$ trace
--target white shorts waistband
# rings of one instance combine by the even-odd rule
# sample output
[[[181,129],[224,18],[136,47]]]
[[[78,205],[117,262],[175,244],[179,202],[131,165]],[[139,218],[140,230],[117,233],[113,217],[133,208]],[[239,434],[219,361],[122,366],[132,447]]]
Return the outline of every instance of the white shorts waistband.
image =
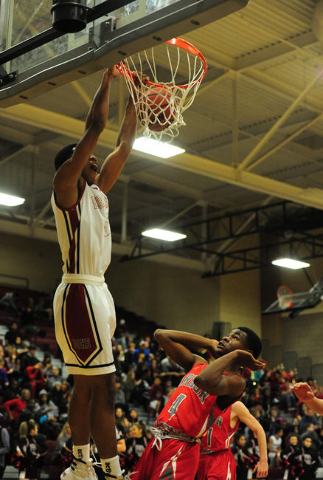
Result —
[[[83,274],[72,274],[64,273],[62,277],[62,282],[65,283],[89,284],[95,284],[93,285],[102,284],[106,281],[105,280],[104,276],[98,276]]]

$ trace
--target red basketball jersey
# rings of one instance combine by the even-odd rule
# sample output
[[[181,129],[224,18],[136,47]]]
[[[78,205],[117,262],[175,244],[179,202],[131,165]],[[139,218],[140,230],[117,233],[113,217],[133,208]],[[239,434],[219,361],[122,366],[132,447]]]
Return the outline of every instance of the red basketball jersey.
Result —
[[[187,373],[178,386],[161,412],[153,426],[166,432],[179,432],[194,437],[201,437],[223,413],[216,404],[217,396],[207,393],[195,385],[194,380],[209,364],[198,363]]]
[[[230,420],[232,405],[227,408],[225,412],[222,412],[220,416],[218,416],[214,423],[208,431],[206,435],[202,439],[201,450],[201,454],[208,454],[215,453],[220,451],[229,449],[232,438],[237,429],[239,425],[239,420],[233,429],[230,425]]]

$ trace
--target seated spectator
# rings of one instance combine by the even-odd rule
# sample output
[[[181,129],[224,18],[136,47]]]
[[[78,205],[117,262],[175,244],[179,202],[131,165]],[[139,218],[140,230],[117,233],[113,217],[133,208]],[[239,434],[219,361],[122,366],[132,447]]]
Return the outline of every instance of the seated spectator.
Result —
[[[19,363],[22,355],[27,353],[28,352],[28,348],[27,343],[23,340],[21,336],[18,336],[17,335],[15,344],[12,345],[13,348],[16,349],[19,360]]]
[[[17,304],[17,295],[13,292],[6,292],[0,300],[0,308],[5,310],[7,311],[11,311],[15,313],[19,313],[19,312]]]
[[[18,322],[17,321],[13,321],[11,325],[5,335],[5,342],[6,346],[9,345],[13,345],[16,343],[16,339],[19,335],[21,338],[21,333],[18,326]]]
[[[236,476],[237,480],[247,480],[248,468],[245,461],[245,454],[243,453],[243,449],[245,445],[245,436],[242,432],[237,432],[234,437],[232,447],[231,445],[231,450],[234,456],[236,463]]]
[[[278,428],[274,435],[270,435],[268,444],[269,450],[269,455],[268,453],[269,465],[270,467],[274,467],[279,466],[280,462],[280,454],[282,447],[282,440],[283,430],[282,428]]]
[[[160,376],[161,372],[161,367],[156,358],[154,358],[153,360],[152,358],[151,364],[149,368],[151,373],[151,377],[153,380],[156,376]]]
[[[127,374],[126,379],[123,386],[124,387],[125,399],[127,403],[133,403],[134,401],[133,394],[136,384],[136,376],[135,372],[131,369],[130,368]]]
[[[260,452],[257,439],[255,436],[253,431],[249,429],[248,434],[248,438],[243,448],[243,452],[246,457],[244,461],[248,470],[247,478],[252,480],[254,470],[259,461],[260,457]]]
[[[132,471],[138,462],[146,447],[148,443],[147,438],[145,434],[145,428],[143,424],[139,423],[135,423],[130,427],[129,432],[129,438],[126,439],[126,450],[127,454],[126,471]]]
[[[173,387],[177,387],[180,381],[180,377],[183,377],[185,373],[183,369],[178,365],[170,358],[169,357],[165,357],[161,362],[161,376],[167,380],[171,380]]]
[[[305,429],[305,425],[308,424],[313,424],[314,426],[318,426],[314,411],[305,405],[304,408],[304,414],[301,419],[300,421],[300,425],[301,431],[304,431]]]
[[[271,402],[270,399],[271,395],[270,386],[267,385],[267,386],[261,389],[262,401],[262,406],[264,411],[266,415],[270,413]]]
[[[269,436],[274,434],[277,429],[277,425],[279,425],[279,422],[278,417],[279,419],[278,413],[278,409],[275,407],[271,407],[269,417],[269,421],[268,430]]]
[[[28,366],[25,371],[25,375],[28,381],[32,388],[32,395],[34,399],[37,396],[38,392],[45,387],[45,381],[42,369],[43,366],[41,362],[40,362],[32,366]]]
[[[2,344],[0,342],[0,361],[1,359],[4,363],[4,368],[6,369],[6,373],[8,371],[8,367],[5,356],[6,356],[6,353],[4,348]]]
[[[25,328],[26,336],[31,335],[35,333],[34,320],[34,302],[33,298],[29,297],[26,304],[22,305],[21,312],[21,326]]]
[[[19,428],[19,439],[17,448],[23,460],[19,467],[19,478],[34,479],[39,478],[40,471],[43,461],[43,457],[46,452],[42,437],[38,437],[38,427],[36,421],[30,420],[27,422],[22,422]],[[24,476],[21,475],[25,472]]]
[[[316,471],[319,463],[318,458],[317,452],[312,447],[312,439],[309,437],[305,437],[302,442],[301,452],[301,456],[302,466],[303,472],[299,475],[300,480],[314,480],[316,477]]]
[[[26,368],[30,366],[35,366],[35,365],[40,363],[40,361],[36,356],[36,351],[37,349],[35,345],[31,345],[28,347],[28,351],[21,354],[19,356],[21,367],[21,371],[22,375],[26,375]]]
[[[149,398],[148,393],[150,386],[147,380],[148,372],[147,368],[140,374],[136,371],[136,383],[135,387],[133,391],[133,397],[135,406],[140,406],[142,405],[147,406],[147,402],[149,402]]]
[[[17,420],[22,411],[26,408],[27,404],[27,401],[30,399],[31,395],[29,390],[27,389],[23,389],[21,393],[21,396],[15,399],[7,401],[4,403],[4,407],[6,410],[8,414],[11,421],[13,420]]]
[[[154,381],[148,392],[148,395],[150,400],[149,405],[150,412],[155,416],[161,411],[161,408],[163,408],[164,402],[163,403],[164,390],[162,386],[162,382],[160,377],[155,377]]]
[[[128,349],[125,353],[125,368],[129,370],[130,369],[134,369],[136,368],[136,364],[134,356],[136,348],[135,345],[135,343],[130,343]]]
[[[9,386],[4,389],[3,396],[3,402],[6,402],[17,398],[20,397],[20,388],[19,384],[18,379],[14,378],[10,378],[9,381]]]
[[[47,386],[48,391],[51,391],[55,383],[59,382],[60,384],[62,381],[61,373],[59,368],[55,366],[53,366],[52,369],[52,371],[48,373],[48,378],[46,386]]]
[[[33,310],[34,316],[36,320],[44,321],[48,321],[50,319],[49,316],[48,308],[46,306],[45,297],[43,296],[41,297],[40,297]]]
[[[58,407],[59,409],[59,417],[60,421],[66,421],[68,414],[68,407],[71,395],[71,387],[69,383],[70,382],[64,381],[60,384],[56,384],[54,388],[54,392],[56,392],[57,396],[55,397],[52,390],[51,398]]]
[[[284,479],[289,480],[294,480],[298,477],[301,472],[301,464],[300,457],[301,449],[299,445],[299,437],[295,434],[292,433],[288,438],[289,442],[288,446],[282,450],[281,455],[282,464],[285,470]]]
[[[63,426],[60,432],[57,437],[56,443],[55,450],[53,453],[52,460],[52,464],[54,465],[58,465],[59,463],[61,451],[65,445],[68,440],[71,439],[72,434],[70,426],[68,422],[66,422]]]
[[[281,383],[280,387],[280,391],[281,397],[280,395],[281,407],[287,410],[292,411],[296,410],[297,404],[297,400],[293,392],[292,391],[292,384],[287,378],[285,381]]]
[[[47,436],[49,439],[54,440],[56,439],[58,434],[59,428],[58,422],[59,412],[58,408],[53,401],[49,399],[47,391],[43,389],[44,390],[40,390],[38,403],[36,405],[37,422],[39,423],[40,432]]]
[[[20,378],[20,369],[21,371],[20,361],[18,357],[17,349],[15,348],[11,348],[8,357],[6,357],[6,361],[8,368],[7,374],[10,381],[11,378],[16,378],[16,379]]]
[[[127,418],[129,422],[129,426],[131,426],[139,421],[138,414],[137,410],[135,409],[131,409]]]
[[[9,382],[6,369],[5,367],[4,369],[5,363],[4,359],[0,359],[0,394],[2,397],[5,389],[5,388],[9,386]]]
[[[27,402],[27,406],[26,407],[21,413],[17,421],[17,425],[20,425],[22,422],[32,420],[36,421],[36,413],[35,409],[36,405],[36,401],[34,398],[30,398]]]
[[[121,378],[117,377],[115,379],[115,386],[116,390],[115,395],[115,404],[116,408],[119,407],[123,409],[127,414],[128,411],[128,406],[126,403],[125,398],[125,394],[123,389],[122,384]]]
[[[117,344],[116,347],[116,349],[118,353],[118,359],[120,367],[121,372],[124,372],[125,370],[125,353],[121,344]]]
[[[116,407],[115,417],[116,427],[119,432],[120,430],[123,436],[128,432],[129,426],[129,422],[125,415],[125,412],[121,409],[123,408],[118,407],[117,409]]]
[[[42,369],[44,376],[46,383],[52,373],[52,366],[51,355],[48,353],[44,353],[44,357],[42,362],[43,366],[43,369]],[[47,387],[48,389],[48,384]]]
[[[123,330],[121,331],[120,331],[119,335],[116,339],[116,344],[117,346],[120,345],[122,346],[122,349],[125,353],[128,349],[128,342],[129,340],[127,336],[125,331]]]
[[[147,343],[144,339],[139,342],[139,347],[135,349],[133,356],[133,361],[138,364],[142,362],[143,363],[147,366],[151,364],[151,358],[150,351],[148,347]]]
[[[307,438],[311,438],[312,442],[312,443],[311,447],[315,449],[317,451],[320,449],[321,445],[319,434],[317,433],[317,429],[318,427],[313,424],[309,423],[305,425],[305,429],[303,433],[301,435],[301,441],[302,441]]]
[[[6,455],[9,454],[10,450],[10,436],[8,431],[6,427],[5,426],[5,420],[4,416],[1,412],[0,415],[0,478],[3,479],[3,475],[7,465],[6,459]]]
[[[283,380],[282,372],[278,369],[274,369],[270,374],[269,379],[270,379],[271,393],[271,404],[278,404],[280,400],[280,385]]]

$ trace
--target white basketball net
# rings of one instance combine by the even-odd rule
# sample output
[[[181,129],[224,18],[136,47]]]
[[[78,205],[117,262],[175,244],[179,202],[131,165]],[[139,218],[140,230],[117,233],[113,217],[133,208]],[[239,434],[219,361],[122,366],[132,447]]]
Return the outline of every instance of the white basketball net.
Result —
[[[138,119],[143,128],[143,135],[148,138],[170,142],[178,135],[178,128],[185,125],[183,114],[192,104],[202,79],[205,74],[206,66],[200,56],[176,45],[164,43],[156,47],[146,50],[124,59],[119,65],[119,69],[125,78],[130,93],[134,102]],[[150,78],[148,83],[142,81],[142,75],[146,75]],[[184,43],[188,43],[180,39]]]
[[[291,290],[288,287],[284,286],[280,286],[277,291],[277,295],[280,308],[285,309],[289,308],[292,306],[293,302],[293,294]]]

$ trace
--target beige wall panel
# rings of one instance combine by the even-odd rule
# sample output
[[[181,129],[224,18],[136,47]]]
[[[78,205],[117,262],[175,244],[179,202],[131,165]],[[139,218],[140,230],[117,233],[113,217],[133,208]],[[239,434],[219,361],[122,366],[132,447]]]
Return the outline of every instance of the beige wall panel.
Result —
[[[199,272],[183,268],[167,266],[143,260],[136,260],[120,264],[114,256],[113,261],[109,268],[106,276],[108,284],[116,303],[123,307],[169,328],[188,331],[203,334],[211,331],[213,322],[219,321],[219,299],[218,286],[219,282],[217,278],[202,279]]]
[[[243,325],[253,329],[257,334],[261,335],[261,323],[260,270],[251,270],[234,274],[224,275],[220,277],[220,320],[224,322],[231,322],[233,328]]]

